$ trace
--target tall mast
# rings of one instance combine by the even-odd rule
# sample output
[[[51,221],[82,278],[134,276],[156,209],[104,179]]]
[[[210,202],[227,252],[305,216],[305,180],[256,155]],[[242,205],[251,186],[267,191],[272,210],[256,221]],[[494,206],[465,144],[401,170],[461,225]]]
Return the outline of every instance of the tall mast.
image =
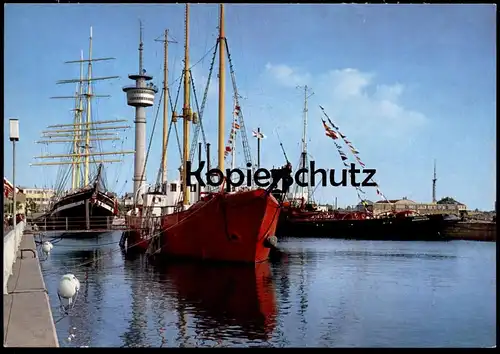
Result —
[[[78,116],[79,98],[80,84],[79,82],[76,86],[75,97],[74,122],[73,126],[75,130],[78,124]],[[72,178],[71,189],[76,189],[77,187],[76,181],[77,167],[77,163],[78,159],[79,158],[75,157],[72,160],[73,164],[72,165]],[[79,151],[77,140],[77,134],[73,134],[72,140],[73,144],[72,154],[76,154],[80,152]]]
[[[77,125],[75,125],[75,133],[77,149],[77,153],[80,154],[81,150],[81,133],[76,132],[77,126],[81,127],[82,122],[83,104],[83,93],[84,88],[83,84],[84,74],[84,55],[83,50],[81,50],[80,61],[80,79],[79,86],[77,114],[78,114]],[[80,177],[81,160],[81,156],[76,157],[77,162],[76,166],[76,174],[75,187],[80,189],[81,185]]]
[[[92,84],[91,80],[92,76],[92,27],[90,27],[89,48],[88,76],[87,91],[86,96],[87,100],[86,119],[85,142],[85,156],[84,179],[84,186],[88,185],[89,181],[89,167],[90,155],[89,157],[90,149],[90,132],[91,110],[91,106]]]
[[[189,4],[186,2],[185,15],[185,43],[184,76],[184,92],[183,117],[183,163],[184,165],[182,169],[183,176],[182,180],[183,200],[183,205],[185,206],[189,204],[189,191],[187,187],[187,173],[186,164],[189,158],[189,123],[191,119],[190,98],[190,83],[189,60]]]
[[[162,40],[155,39],[155,41],[164,42],[164,69],[163,92],[164,99],[163,102],[163,130],[162,151],[161,174],[161,181],[163,186],[165,186],[167,181],[167,158],[168,136],[168,110],[169,98],[168,75],[168,42],[175,43],[177,42],[173,41],[168,41],[168,29],[166,29],[164,35],[164,39]]]
[[[77,84],[77,88],[75,94],[74,125],[65,125],[73,127],[74,131],[72,135],[73,145],[73,154],[77,155],[73,158],[72,173],[72,189],[80,188],[80,169],[81,159],[79,155],[81,148],[80,144],[81,136],[77,128],[81,126],[81,121],[83,109],[83,104],[82,100],[83,94],[83,82],[84,76],[83,67],[83,50],[81,50],[80,61],[80,79]]]
[[[139,70],[138,74],[133,74],[129,75],[130,79],[135,80],[135,86],[127,86],[122,89],[127,95],[127,105],[135,107],[135,145],[134,168],[134,175],[133,179],[134,183],[133,191],[134,199],[134,205],[142,205],[142,197],[137,193],[144,184],[146,180],[146,113],[145,109],[154,105],[154,99],[158,89],[151,84],[146,85],[146,81],[153,80],[152,76],[146,74],[146,70],[143,67],[143,31],[142,22],[140,22],[139,59]]]
[[[297,88],[304,90],[304,97],[303,120],[303,130],[302,141],[301,164],[301,168],[307,168],[307,162],[308,158],[307,151],[307,132],[308,110],[308,99],[314,94],[307,85],[303,86],[297,86]],[[307,200],[311,199],[311,186],[308,180],[307,187],[302,187],[302,198],[307,192]]]
[[[164,47],[164,69],[163,92],[164,95],[163,100],[163,126],[162,163],[162,175],[161,177],[162,185],[165,186],[167,181],[167,160],[168,128],[168,107],[169,99],[168,76],[168,29],[165,30]]]
[[[224,5],[220,3],[219,34],[219,97],[218,112],[219,116],[218,127],[218,167],[222,172],[224,169],[224,153],[225,149],[224,144],[225,116],[225,65],[226,45],[226,41],[224,27]]]
[[[437,180],[436,169],[436,160],[434,160],[434,174],[432,182],[432,202],[435,203],[436,203],[436,184]]]

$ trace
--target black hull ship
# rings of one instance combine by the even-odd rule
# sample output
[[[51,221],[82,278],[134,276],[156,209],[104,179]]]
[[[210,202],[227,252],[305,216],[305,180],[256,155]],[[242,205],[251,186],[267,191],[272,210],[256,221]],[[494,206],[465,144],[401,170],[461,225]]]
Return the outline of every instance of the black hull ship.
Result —
[[[450,240],[445,231],[449,227],[455,224],[459,221],[444,214],[429,215],[410,215],[406,212],[396,213],[392,215],[376,218],[360,212],[352,212],[343,216],[336,213],[317,213],[312,215],[308,212],[292,212],[284,213],[278,225],[277,237],[293,237],[334,238],[365,240],[424,241],[441,241]]]
[[[383,195],[378,185],[373,179],[369,180],[376,189],[377,194],[383,197],[383,202],[391,206],[391,210],[377,215],[369,207],[364,196],[365,192],[359,186],[354,187],[364,211],[320,211],[311,199],[312,193],[310,184],[302,192],[302,197],[283,202],[283,207],[278,224],[276,235],[280,237],[320,237],[365,240],[392,240],[411,241],[415,240],[436,241],[449,240],[445,230],[458,222],[457,218],[443,214],[423,215],[407,209],[399,211],[394,204]],[[321,120],[327,137],[332,139],[345,168],[353,167],[357,164],[362,168],[366,167],[359,157],[359,152],[327,115],[324,108],[320,106],[325,118]],[[302,168],[308,167],[307,158],[305,123],[304,124],[302,162]],[[348,164],[349,157],[343,150],[340,141],[344,142],[354,159],[355,163]],[[307,112],[306,105],[303,112]],[[307,115],[303,120],[307,122]]]
[[[46,227],[47,231],[88,231],[92,234],[97,234],[105,232],[110,229],[113,218],[118,212],[118,204],[116,196],[113,193],[104,191],[102,187],[101,178],[102,164],[97,175],[95,182],[91,185],[63,196],[58,200],[56,200],[48,214],[45,217]]]

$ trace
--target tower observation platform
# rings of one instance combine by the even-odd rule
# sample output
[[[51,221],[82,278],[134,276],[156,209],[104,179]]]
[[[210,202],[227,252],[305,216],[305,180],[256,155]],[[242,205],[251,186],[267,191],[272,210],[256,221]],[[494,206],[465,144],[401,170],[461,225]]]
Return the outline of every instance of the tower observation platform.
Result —
[[[134,178],[133,176],[134,186],[133,190],[134,196],[134,205],[142,205],[142,196],[136,194],[146,182],[146,172],[145,167],[146,161],[146,113],[145,109],[154,105],[155,94],[158,92],[158,88],[152,83],[146,83],[154,78],[150,74],[149,76],[143,66],[143,50],[142,23],[140,29],[139,60],[139,73],[128,75],[130,79],[135,81],[135,86],[133,85],[124,87],[123,90],[127,96],[127,105],[135,107],[135,146],[134,169]]]
[[[146,84],[146,82],[152,80],[153,77],[145,73],[143,68],[143,74],[132,74],[128,76],[131,79],[136,81],[136,85],[132,85],[124,87],[123,90],[127,95],[127,105],[135,107],[149,107],[154,105],[155,94],[158,92],[158,88],[153,85],[152,83]]]

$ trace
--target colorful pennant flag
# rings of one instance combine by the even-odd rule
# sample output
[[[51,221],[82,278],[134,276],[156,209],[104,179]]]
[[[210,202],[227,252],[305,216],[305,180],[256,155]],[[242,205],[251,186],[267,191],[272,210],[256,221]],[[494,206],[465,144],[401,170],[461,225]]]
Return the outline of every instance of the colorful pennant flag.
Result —
[[[346,136],[341,133],[339,128],[334,124],[326,113],[323,107],[321,105],[320,107],[324,115],[327,119],[330,124],[337,130],[337,132],[342,138],[345,143],[350,149],[353,155],[359,164],[363,167],[365,167],[365,165],[361,160],[358,155],[360,153],[354,147],[351,142],[347,140]],[[377,194],[381,195],[384,199],[385,200],[390,203],[390,202],[382,193],[379,189],[378,187],[379,187],[377,183],[372,179],[371,180],[377,187]],[[330,129],[326,124],[324,120],[322,119],[325,129]],[[359,187],[355,188],[363,193],[364,193]],[[340,152],[341,151],[339,145],[336,144],[339,151]],[[344,159],[343,159],[341,154],[342,161],[343,160],[344,161],[344,165],[346,165],[346,163]]]
[[[331,138],[335,140],[335,139],[339,139],[338,138],[334,131],[328,126],[324,120],[322,120],[325,131],[326,131],[325,134]]]
[[[238,131],[241,127],[240,125],[237,121],[237,117],[240,115],[241,111],[241,107],[239,105],[235,104],[233,114],[233,121],[231,126],[231,130],[229,136],[227,145],[225,149],[224,155],[226,158],[229,154],[229,152],[233,151],[232,147],[233,143],[236,139],[237,129]]]

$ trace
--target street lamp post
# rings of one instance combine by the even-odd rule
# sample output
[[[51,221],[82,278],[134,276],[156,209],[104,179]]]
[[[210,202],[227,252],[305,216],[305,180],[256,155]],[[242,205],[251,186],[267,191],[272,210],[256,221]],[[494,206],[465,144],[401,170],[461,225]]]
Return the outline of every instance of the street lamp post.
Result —
[[[15,145],[16,141],[19,141],[19,123],[18,119],[10,119],[9,124],[10,122],[10,141],[12,142],[13,152],[12,160],[13,180],[12,179],[13,185],[13,226],[15,230],[16,224],[16,219],[17,215],[16,210],[16,193],[15,170]]]

